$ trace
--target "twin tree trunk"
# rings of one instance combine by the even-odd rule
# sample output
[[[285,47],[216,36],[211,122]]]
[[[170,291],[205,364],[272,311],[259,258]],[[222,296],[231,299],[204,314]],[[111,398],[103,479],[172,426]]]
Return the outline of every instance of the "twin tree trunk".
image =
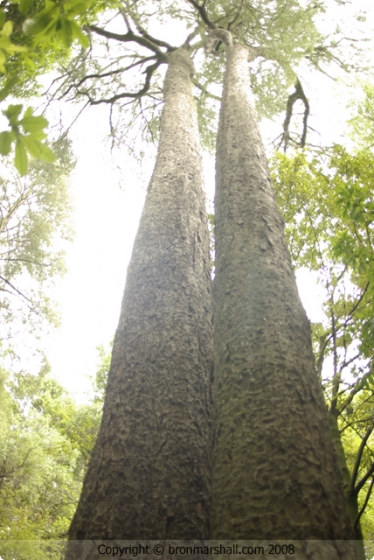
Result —
[[[215,215],[216,275],[214,283],[214,397],[216,414],[212,490],[211,539],[294,539],[341,540],[354,538],[344,499],[342,480],[329,431],[327,413],[313,358],[310,327],[299,297],[283,230],[283,221],[279,213],[259,132],[248,67],[251,51],[240,45],[233,45],[228,33],[227,40],[227,62],[217,142]],[[337,543],[321,558],[353,560],[356,556],[354,543]],[[312,553],[304,550],[299,558],[309,558]]]
[[[119,325],[116,334],[101,427],[83,486],[81,498],[69,532],[68,560],[95,558],[95,551],[78,540],[185,539],[315,539],[335,541],[324,550],[310,542],[301,546],[297,559],[356,560],[355,543],[337,542],[354,538],[343,495],[342,481],[329,432],[326,408],[314,365],[309,324],[299,298],[259,132],[248,72],[249,49],[228,43],[226,72],[217,146],[216,253],[214,348],[215,445],[211,467],[212,387],[211,306],[209,253],[196,112],[191,92],[190,76],[192,69],[187,51],[181,48],[169,54],[159,149],[129,268]]]
[[[165,102],[161,122],[161,133],[156,164],[150,183],[128,271],[120,319],[115,338],[101,426],[84,482],[79,504],[69,532],[68,560],[96,558],[95,548],[76,541],[99,539],[206,539],[209,535],[212,409],[212,324],[209,240],[196,109],[191,90],[191,76],[193,69],[187,50],[180,48],[168,55],[168,66],[164,87]]]

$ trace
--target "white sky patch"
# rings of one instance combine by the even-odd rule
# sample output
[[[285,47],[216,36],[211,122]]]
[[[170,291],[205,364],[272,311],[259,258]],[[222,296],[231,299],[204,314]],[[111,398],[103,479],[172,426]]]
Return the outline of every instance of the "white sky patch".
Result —
[[[305,268],[301,268],[296,271],[296,279],[300,298],[309,319],[312,323],[321,322],[323,321],[324,315],[322,308],[325,295],[325,290],[318,282],[318,272],[309,270]]]

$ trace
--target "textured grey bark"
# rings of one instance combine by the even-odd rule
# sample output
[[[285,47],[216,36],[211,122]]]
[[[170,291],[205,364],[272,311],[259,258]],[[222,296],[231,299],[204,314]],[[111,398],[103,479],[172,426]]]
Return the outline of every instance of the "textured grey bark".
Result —
[[[196,109],[192,95],[190,79],[193,69],[188,53],[183,47],[168,55],[168,68],[165,80],[165,102],[161,122],[161,135],[155,168],[150,183],[129,267],[119,323],[115,338],[101,427],[85,479],[78,507],[70,528],[69,539],[200,539],[208,537],[210,497],[211,445],[212,324],[209,244]],[[76,542],[69,545],[67,559],[96,558],[91,551],[84,552],[80,544]]]
[[[216,274],[214,286],[214,393],[216,420],[213,466],[211,536],[215,539],[310,539],[330,540],[354,538],[343,495],[342,481],[329,431],[327,413],[322,392],[315,369],[309,323],[300,301],[283,230],[283,221],[279,213],[258,128],[256,111],[250,85],[248,62],[252,51],[239,45],[227,47],[227,64],[217,143],[215,218],[216,252]],[[333,544],[327,558],[355,559],[355,543]],[[310,547],[297,558],[321,558],[318,548],[312,553]]]

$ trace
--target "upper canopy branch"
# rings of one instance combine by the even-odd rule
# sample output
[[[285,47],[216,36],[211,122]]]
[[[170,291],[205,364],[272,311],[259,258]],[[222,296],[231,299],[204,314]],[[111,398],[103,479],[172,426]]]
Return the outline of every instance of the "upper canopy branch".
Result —
[[[78,83],[70,84],[68,88],[63,92],[59,99],[66,97],[72,89],[76,89],[77,91],[84,82],[91,79],[100,79],[120,74],[126,71],[135,67],[143,64],[152,60],[155,60],[156,56],[151,56],[137,61],[125,67],[122,67],[104,72],[100,72],[96,73],[88,74],[79,80]],[[148,72],[146,68],[145,73]]]
[[[88,98],[91,105],[97,105],[103,103],[113,104],[117,100],[122,98],[139,99],[148,92],[150,87],[150,83],[152,76],[156,70],[165,60],[157,60],[155,63],[147,67],[144,72],[146,74],[146,78],[144,83],[142,87],[135,93],[125,92],[120,93],[108,98],[97,99],[93,99],[87,91],[81,91],[77,90],[77,94],[84,95]]]
[[[133,21],[135,25],[142,37],[144,37],[150,44],[155,46],[158,47],[162,47],[166,48],[168,52],[175,50],[175,47],[173,47],[169,44],[166,42],[159,39],[155,38],[148,33],[141,25],[137,20],[133,18]]]
[[[99,35],[105,37],[109,39],[113,39],[122,42],[135,42],[140,45],[151,50],[161,58],[163,58],[163,62],[166,62],[166,58],[165,53],[158,46],[162,46],[166,48],[169,52],[176,49],[167,43],[158,40],[151,37],[150,35],[146,34],[148,36],[143,36],[136,35],[130,28],[126,34],[120,34],[108,31],[94,25],[91,25],[87,27],[89,30],[94,32]]]
[[[241,5],[238,11],[234,17],[229,23],[228,21],[227,30],[230,30],[233,25],[237,22],[241,14],[243,8],[244,0],[241,0]]]
[[[210,21],[210,19],[208,15],[205,7],[206,5],[206,0],[204,0],[202,4],[200,5],[194,0],[187,0],[199,13],[201,18],[205,24],[206,24],[209,29],[215,29],[218,27],[216,23]]]
[[[293,108],[295,103],[299,98],[303,103],[305,108],[304,112],[303,121],[303,129],[300,142],[300,147],[304,148],[306,143],[307,127],[307,123],[310,111],[310,108],[308,100],[306,97],[299,79],[296,79],[295,90],[289,97],[287,102],[286,113],[286,117],[283,124],[283,130],[284,130],[281,143],[284,142],[284,151],[286,151],[288,144],[290,140],[290,136],[289,127],[291,119],[293,115]]]

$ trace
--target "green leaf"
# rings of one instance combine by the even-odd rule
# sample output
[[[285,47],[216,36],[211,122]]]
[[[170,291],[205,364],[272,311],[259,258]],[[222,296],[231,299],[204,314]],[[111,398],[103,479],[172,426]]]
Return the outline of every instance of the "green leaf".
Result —
[[[44,144],[40,144],[40,154],[39,158],[48,163],[52,163],[56,161],[56,157],[54,153],[49,147]]]
[[[5,62],[6,62],[6,58],[3,52],[0,49],[0,72],[4,74],[6,73]]]
[[[90,45],[90,41],[88,36],[82,32],[81,28],[77,22],[73,21],[71,21],[71,25],[73,32],[73,38],[78,40],[78,41],[81,45],[84,48],[88,48]]]
[[[61,36],[63,44],[67,48],[71,46],[73,39],[73,29],[71,23],[66,17],[62,17],[61,19],[60,17],[61,28],[59,34]]]
[[[32,107],[28,107],[25,112],[24,115],[24,117],[29,117],[33,115],[33,111],[34,111]]]
[[[5,11],[1,9],[0,12],[0,27],[3,27],[4,23],[5,25],[6,19],[6,15]]]
[[[27,35],[39,35],[44,36],[51,31],[51,28],[55,25],[60,13],[56,5],[52,2],[46,2],[46,7],[32,18],[27,19],[23,24],[22,28],[23,32]]]
[[[52,150],[38,140],[30,136],[22,136],[21,140],[26,149],[30,154],[34,158],[42,160],[48,163],[53,163],[56,159],[56,157]]]
[[[42,151],[40,147],[42,145],[40,141],[34,139],[29,136],[23,136],[22,138],[22,142],[24,145],[26,149],[30,154],[33,158],[41,159],[41,155]]]
[[[14,159],[16,169],[18,170],[21,176],[23,176],[27,174],[28,166],[28,160],[27,153],[25,147],[22,142],[21,138],[18,138],[16,142],[15,155],[15,161]]]
[[[9,38],[9,37],[0,34],[0,48],[6,51],[8,51],[12,44]]]
[[[21,0],[19,4],[19,11],[23,14],[29,12],[32,7],[34,3],[34,0]]]
[[[90,3],[84,0],[68,0],[65,4],[65,12],[68,14],[70,18],[79,15],[83,14],[87,9],[89,4]]]
[[[0,91],[0,101],[2,101],[10,94],[11,90],[17,81],[17,77],[13,77],[8,79],[5,85]]]
[[[18,124],[18,118],[22,110],[23,106],[24,105],[20,104],[14,105],[12,104],[7,107],[7,109],[3,111],[3,113],[8,119],[11,126],[17,126]]]
[[[8,37],[12,34],[13,28],[13,24],[10,20],[6,21],[2,28],[2,29],[0,32],[1,34],[6,36]]]
[[[42,141],[43,140],[49,136],[44,131],[40,131],[38,132],[33,132],[32,135],[31,135],[34,140]]]
[[[48,121],[42,116],[24,116],[22,120],[18,122],[23,128],[25,132],[32,133],[41,131],[48,126]]]
[[[12,142],[14,139],[14,134],[11,133],[13,132],[8,131],[4,131],[0,133],[0,154],[5,156],[9,154],[11,150],[11,146]]]

